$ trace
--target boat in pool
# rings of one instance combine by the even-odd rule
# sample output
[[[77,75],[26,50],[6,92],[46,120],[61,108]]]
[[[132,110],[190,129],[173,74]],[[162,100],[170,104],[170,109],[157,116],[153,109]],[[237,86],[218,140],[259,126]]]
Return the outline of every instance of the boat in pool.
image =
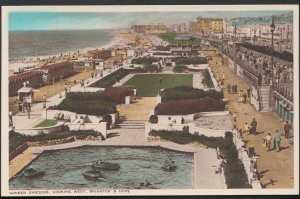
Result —
[[[102,176],[101,172],[94,170],[90,170],[85,172],[84,171],[83,175],[86,179],[93,180],[101,179],[103,178],[103,174]]]
[[[45,174],[45,171],[38,171],[32,168],[29,168],[24,171],[24,176],[30,178],[32,178],[42,176]]]
[[[96,162],[96,163],[92,165],[93,169],[98,170],[103,170],[114,171],[118,171],[120,169],[120,165],[118,163],[114,163],[99,161]]]
[[[166,161],[162,167],[161,166],[162,170],[167,171],[174,172],[177,168],[177,166],[174,161]]]

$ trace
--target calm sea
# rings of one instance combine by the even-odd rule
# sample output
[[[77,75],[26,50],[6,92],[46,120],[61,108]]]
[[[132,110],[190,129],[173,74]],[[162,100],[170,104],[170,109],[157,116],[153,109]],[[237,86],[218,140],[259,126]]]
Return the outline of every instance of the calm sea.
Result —
[[[52,31],[46,30],[48,31],[13,31],[9,32],[9,59],[14,59],[31,57],[46,56],[56,55],[62,53],[73,51],[88,49],[94,49],[108,44],[112,41],[113,35],[112,31],[104,30],[50,30]]]

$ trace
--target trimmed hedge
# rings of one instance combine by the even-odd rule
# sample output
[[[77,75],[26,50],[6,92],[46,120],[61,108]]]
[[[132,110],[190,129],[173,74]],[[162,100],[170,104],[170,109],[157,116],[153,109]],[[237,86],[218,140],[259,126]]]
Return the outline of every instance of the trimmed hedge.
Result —
[[[206,147],[215,148],[219,147],[220,151],[223,153],[225,161],[226,161],[224,167],[224,171],[226,182],[228,188],[251,188],[248,181],[244,166],[238,158],[238,152],[233,142],[233,136],[231,132],[225,132],[225,138],[219,137],[208,137],[203,135],[199,135],[195,134],[185,133],[181,131],[151,131],[149,135],[152,136],[158,136],[165,140],[169,140],[176,143],[181,144],[187,144],[195,141],[206,146]]]
[[[160,58],[154,57],[141,57],[143,58],[139,58],[133,59],[131,63],[134,64],[145,65],[143,66],[147,65],[151,65],[153,63],[151,62],[156,62],[160,60]]]
[[[160,94],[162,98],[162,102],[164,102],[172,100],[193,99],[208,97],[219,100],[223,98],[223,93],[219,91],[213,90],[213,89],[205,91],[201,89],[197,89],[192,87],[186,86],[177,86],[179,87],[169,88],[168,88],[162,91]]]
[[[128,96],[133,96],[134,94],[134,92],[132,88],[128,87],[124,87],[120,86],[121,87],[115,87],[107,88],[100,94],[107,97],[112,101],[119,104],[124,104],[125,102],[125,97]]]
[[[214,88],[214,85],[209,72],[208,69],[205,69],[202,73],[202,74],[204,78],[202,82],[204,84],[209,88]]]
[[[196,99],[178,100],[168,101],[161,104],[158,104],[154,110],[156,115],[183,115],[197,113],[201,112],[220,111],[224,111],[226,103],[223,101],[205,97],[205,98]]]
[[[122,68],[108,75],[96,82],[91,85],[91,87],[99,87],[104,88],[111,87],[117,82],[124,77],[130,73],[129,70],[123,69]]]
[[[269,55],[271,55],[272,51],[270,47],[266,46],[255,45],[248,43],[243,43],[239,45],[246,48],[251,49],[255,51]],[[292,53],[285,51],[281,52],[275,51],[273,53],[274,56],[286,61],[291,62],[293,62],[293,53]]]
[[[176,65],[179,64],[177,65],[183,64],[187,65],[194,64],[207,64],[208,62],[206,58],[202,57],[176,57],[175,60]]]
[[[173,72],[181,73],[186,71],[188,68],[185,66],[187,65],[180,64],[176,65],[173,69]]]
[[[80,114],[97,115],[103,115],[113,113],[117,112],[116,111],[116,104],[110,101],[111,99],[107,96],[103,95],[100,93],[83,93],[80,92],[76,93],[68,93],[67,96],[58,106],[50,108],[51,109],[61,110],[65,110],[73,112]]]

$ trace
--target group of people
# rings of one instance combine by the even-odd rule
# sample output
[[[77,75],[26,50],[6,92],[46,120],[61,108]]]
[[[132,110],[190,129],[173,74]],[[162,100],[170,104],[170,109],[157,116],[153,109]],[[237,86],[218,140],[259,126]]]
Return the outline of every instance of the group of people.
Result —
[[[251,134],[255,134],[256,132],[257,126],[257,122],[255,118],[254,117],[250,124],[249,126],[247,122],[246,122],[244,126],[244,132],[246,135]]]
[[[228,94],[237,94],[238,88],[236,84],[228,84],[227,86]]]

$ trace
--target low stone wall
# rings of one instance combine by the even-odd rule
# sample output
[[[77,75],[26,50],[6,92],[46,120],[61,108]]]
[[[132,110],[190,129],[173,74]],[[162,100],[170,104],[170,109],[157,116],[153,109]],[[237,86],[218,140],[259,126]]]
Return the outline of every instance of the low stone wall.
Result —
[[[24,151],[29,147],[27,143],[25,143],[21,145],[11,152],[9,154],[9,161],[11,160],[20,154]]]
[[[59,132],[63,131],[63,127],[64,123],[62,122],[60,122],[54,126],[48,127],[41,127],[25,129],[15,129],[15,131],[20,133],[21,134],[29,136],[33,136],[38,135],[42,133],[47,134],[52,133]]]
[[[189,133],[194,134],[194,133],[198,133],[200,135],[204,135],[208,137],[225,137],[225,131],[223,130],[217,130],[200,128],[195,126],[194,125],[193,123],[185,124],[170,124],[168,125],[154,124],[147,122],[145,124],[145,134],[146,140],[149,136],[149,133],[153,130],[157,130],[176,131],[182,131],[185,126],[189,126]]]
[[[55,145],[67,143],[73,142],[77,140],[94,141],[98,140],[99,139],[93,136],[90,135],[83,139],[82,140],[81,136],[73,136],[65,138],[52,140],[48,140],[35,142],[28,142],[28,145],[31,147],[37,147],[44,146]]]
[[[254,86],[250,86],[252,87],[251,91],[251,95],[250,100],[251,104],[254,106],[257,111],[259,111],[260,108],[259,105],[258,91]]]

